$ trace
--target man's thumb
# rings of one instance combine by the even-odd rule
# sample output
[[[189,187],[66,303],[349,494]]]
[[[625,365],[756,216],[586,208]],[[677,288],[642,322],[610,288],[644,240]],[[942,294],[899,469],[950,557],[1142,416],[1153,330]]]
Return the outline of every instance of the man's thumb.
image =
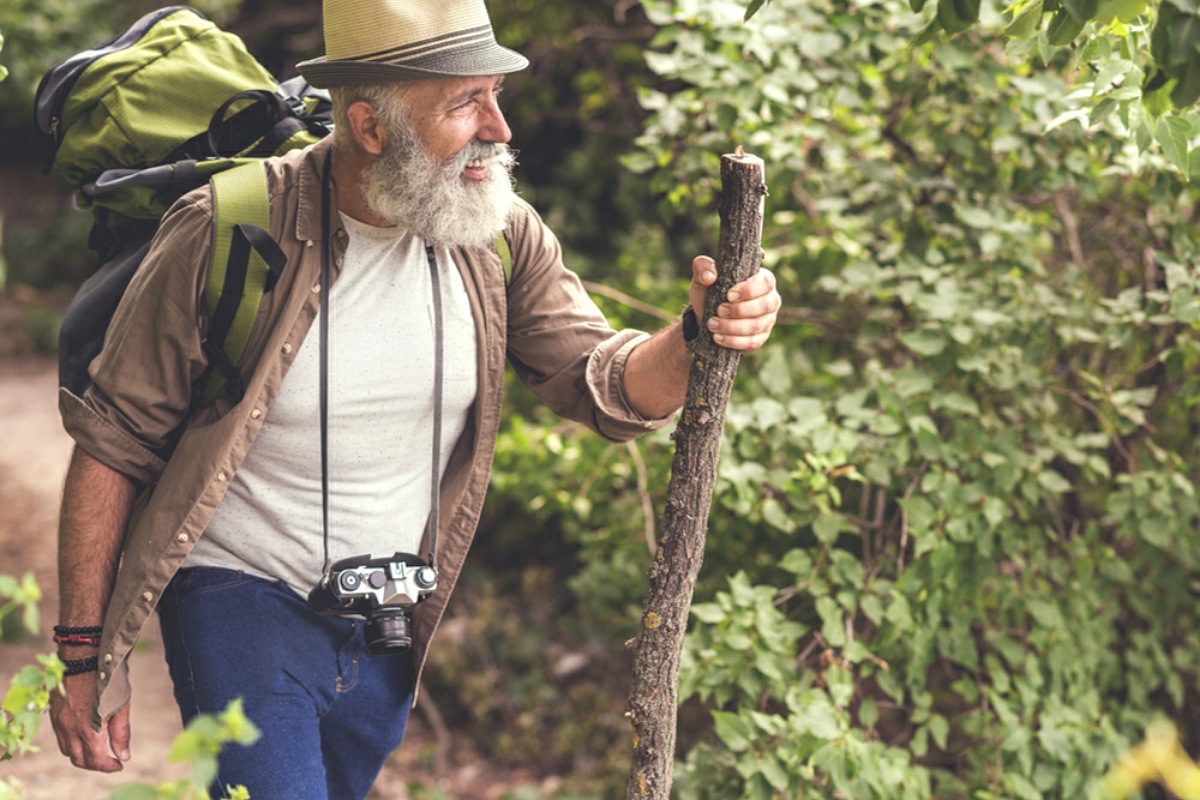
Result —
[[[129,761],[131,757],[130,748],[131,731],[130,722],[130,707],[127,705],[114,714],[110,719],[108,727],[110,742],[114,755],[121,761]]]

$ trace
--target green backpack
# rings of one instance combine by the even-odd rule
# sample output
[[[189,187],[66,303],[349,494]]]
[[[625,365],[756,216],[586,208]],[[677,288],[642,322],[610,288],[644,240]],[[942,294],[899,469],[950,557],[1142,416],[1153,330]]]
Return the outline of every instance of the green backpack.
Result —
[[[53,167],[68,180],[81,207],[92,209],[94,222],[88,245],[99,254],[100,267],[82,286],[65,315],[60,335],[60,384],[78,395],[91,383],[86,369],[100,350],[110,320],[168,206],[185,193],[209,181],[213,185],[215,212],[214,244],[205,301],[204,337],[210,372],[196,384],[197,399],[208,403],[227,387],[240,400],[241,384],[237,371],[264,292],[270,290],[286,263],[282,253],[270,237],[268,195],[262,159],[315,143],[333,128],[328,94],[312,89],[299,77],[281,85],[251,56],[238,36],[223,31],[192,8],[174,6],[148,13],[121,35],[61,62],[46,73],[38,88],[35,105],[36,124],[51,148],[45,171]]]

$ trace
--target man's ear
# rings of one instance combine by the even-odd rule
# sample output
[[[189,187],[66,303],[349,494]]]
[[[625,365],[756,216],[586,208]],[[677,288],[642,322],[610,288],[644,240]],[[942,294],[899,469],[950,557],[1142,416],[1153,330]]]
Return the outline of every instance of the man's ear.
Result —
[[[386,129],[376,112],[375,107],[369,102],[365,100],[357,100],[349,105],[347,109],[347,119],[354,140],[362,150],[371,156],[378,156],[382,154],[386,140]]]

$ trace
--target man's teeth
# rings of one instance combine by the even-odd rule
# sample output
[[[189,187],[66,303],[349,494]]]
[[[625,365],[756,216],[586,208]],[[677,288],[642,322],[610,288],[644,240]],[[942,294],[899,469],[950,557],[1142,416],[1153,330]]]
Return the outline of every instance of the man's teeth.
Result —
[[[469,168],[480,168],[485,167],[489,163],[490,159],[480,158],[476,158],[468,161],[466,166]]]

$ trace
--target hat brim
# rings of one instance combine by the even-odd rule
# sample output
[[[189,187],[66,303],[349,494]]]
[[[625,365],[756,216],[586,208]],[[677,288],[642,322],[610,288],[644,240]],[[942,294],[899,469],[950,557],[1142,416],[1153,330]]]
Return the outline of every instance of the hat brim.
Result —
[[[422,59],[422,63],[397,64],[380,61],[350,59],[329,61],[325,56],[298,63],[296,68],[309,84],[319,88],[327,88],[350,85],[407,81],[449,77],[469,77],[506,74],[523,70],[530,64],[525,57],[516,52],[493,43],[485,47],[465,51],[461,49],[430,59]]]

